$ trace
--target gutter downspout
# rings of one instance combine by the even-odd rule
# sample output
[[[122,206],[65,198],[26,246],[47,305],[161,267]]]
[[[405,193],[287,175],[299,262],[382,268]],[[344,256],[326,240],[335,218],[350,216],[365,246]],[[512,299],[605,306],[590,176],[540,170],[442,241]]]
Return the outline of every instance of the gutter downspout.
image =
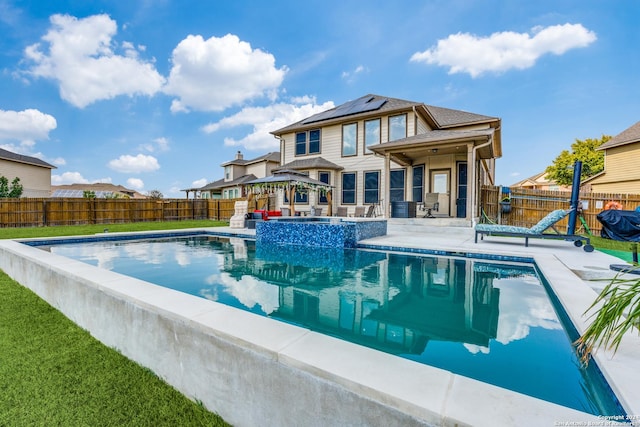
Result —
[[[481,148],[485,147],[493,143],[493,135],[491,135],[489,140],[485,143],[473,147],[472,152],[472,183],[471,181],[472,186],[470,194],[471,196],[471,206],[473,211],[471,216],[472,222],[472,227],[475,227],[478,219],[477,214],[476,198],[477,190],[476,188],[478,183],[477,169],[476,165],[477,151]]]

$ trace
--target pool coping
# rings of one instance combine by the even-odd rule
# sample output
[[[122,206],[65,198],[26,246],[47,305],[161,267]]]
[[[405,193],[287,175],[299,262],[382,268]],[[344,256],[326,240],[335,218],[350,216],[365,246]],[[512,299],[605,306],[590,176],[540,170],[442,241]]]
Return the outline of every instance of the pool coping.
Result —
[[[97,337],[101,336],[100,325],[84,318],[64,298],[73,298],[63,287],[58,295],[38,282],[55,272],[59,281],[73,280],[99,293],[135,306],[210,337],[215,337],[252,353],[261,360],[267,357],[273,370],[283,369],[304,379],[311,390],[319,387],[351,403],[357,402],[363,408],[373,407],[378,421],[387,418],[419,425],[496,425],[500,424],[539,425],[567,422],[599,422],[601,418],[438,369],[403,359],[313,332],[307,329],[264,318],[211,301],[178,292],[62,257],[22,244],[44,239],[17,239],[0,241],[0,268],[19,282],[28,287]],[[640,354],[640,338],[632,335],[623,342],[614,358],[608,352],[598,351],[595,355],[596,362],[629,415],[640,414],[639,402],[640,364],[635,355]],[[587,324],[582,314],[595,298],[596,293],[566,267],[558,258],[551,254],[535,254],[521,258],[533,260],[546,279],[578,331],[583,332]],[[147,354],[130,354],[125,350],[124,354],[152,370],[192,399],[197,399],[231,423],[240,425],[251,424],[228,399],[213,393],[218,400],[204,396],[201,389],[191,390],[182,378],[175,378],[171,368]],[[103,233],[89,237],[96,239],[109,238],[116,239],[128,235],[160,236],[185,235],[198,232],[229,237],[252,238],[251,233],[206,229],[128,233]],[[361,420],[368,415],[360,409],[334,408],[335,416],[302,413],[298,415],[317,418],[304,420],[316,425],[339,424],[347,420]],[[132,343],[117,343],[117,337],[103,336],[102,342],[123,350]],[[419,248],[379,245],[376,249],[421,252]],[[274,418],[274,402],[269,402],[269,406],[255,409]],[[33,269],[18,259],[37,264],[43,270],[36,274],[27,274]],[[363,243],[364,247],[374,248],[375,243]],[[46,241],[71,239],[75,237],[62,237]],[[290,410],[285,401],[283,410]],[[342,405],[338,398],[333,404]],[[76,236],[84,241],[87,236]],[[452,255],[448,250],[441,254]],[[481,256],[479,251],[471,256]]]

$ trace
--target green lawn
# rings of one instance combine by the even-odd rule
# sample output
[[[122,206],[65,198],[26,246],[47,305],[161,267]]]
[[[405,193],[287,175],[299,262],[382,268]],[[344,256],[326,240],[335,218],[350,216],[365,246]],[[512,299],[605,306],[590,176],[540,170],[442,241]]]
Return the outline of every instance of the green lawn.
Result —
[[[220,417],[208,411],[201,405],[186,398],[151,372],[100,343],[30,291],[0,272],[0,426],[97,426],[221,426],[226,424]],[[185,222],[30,228],[0,230],[0,238],[29,237],[47,237],[65,235],[94,234],[108,227],[110,231],[134,231],[212,226],[224,224],[210,221],[191,221]]]

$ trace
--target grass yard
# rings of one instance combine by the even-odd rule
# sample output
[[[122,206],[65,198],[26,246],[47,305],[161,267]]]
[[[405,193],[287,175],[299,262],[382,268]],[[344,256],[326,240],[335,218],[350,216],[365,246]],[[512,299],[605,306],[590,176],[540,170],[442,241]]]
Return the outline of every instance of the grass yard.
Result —
[[[37,425],[82,426],[220,426],[227,425],[220,417],[208,411],[201,405],[188,399],[151,372],[102,344],[27,289],[0,272],[0,426],[33,426]],[[101,232],[108,227],[110,232],[185,228],[221,225],[210,221],[188,221],[189,222],[153,223],[13,229],[0,229],[0,238],[33,237],[90,234]]]

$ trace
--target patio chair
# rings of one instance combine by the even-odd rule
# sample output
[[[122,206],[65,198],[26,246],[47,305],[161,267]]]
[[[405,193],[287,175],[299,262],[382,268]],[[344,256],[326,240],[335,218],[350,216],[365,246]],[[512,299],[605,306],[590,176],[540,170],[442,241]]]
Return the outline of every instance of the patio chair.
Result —
[[[514,226],[481,223],[475,226],[475,244],[478,240],[478,234],[483,241],[484,235],[492,236],[523,237],[525,240],[525,247],[528,247],[528,241],[535,238],[544,239],[560,239],[569,241],[573,241],[576,247],[581,247],[584,240],[584,251],[591,252],[595,249],[590,243],[590,238],[578,235],[561,233],[554,227],[557,223],[570,213],[570,210],[557,209],[551,212],[530,228]],[[550,228],[556,233],[543,233]]]
[[[346,217],[348,212],[347,209],[347,207],[339,206],[341,207],[337,207],[335,216],[340,217]]]
[[[281,214],[281,216],[285,217],[286,216],[290,216],[290,209],[287,207],[282,207],[280,208]]]
[[[365,207],[363,206],[356,206],[354,214],[354,217],[364,217],[365,215]]]
[[[423,204],[423,208],[426,212],[425,217],[428,218],[434,218],[432,211],[439,211],[439,193],[426,193],[425,198]]]
[[[313,216],[321,216],[323,208],[321,207],[313,206],[315,207],[311,207],[310,211],[310,215]]]
[[[371,218],[375,216],[375,211],[376,205],[374,204],[370,205],[369,204],[367,211],[364,217]]]
[[[245,228],[245,223],[246,215],[248,212],[248,201],[244,200],[245,201],[236,201],[234,206],[235,210],[234,215],[230,218],[230,222],[229,226],[232,228]]]

